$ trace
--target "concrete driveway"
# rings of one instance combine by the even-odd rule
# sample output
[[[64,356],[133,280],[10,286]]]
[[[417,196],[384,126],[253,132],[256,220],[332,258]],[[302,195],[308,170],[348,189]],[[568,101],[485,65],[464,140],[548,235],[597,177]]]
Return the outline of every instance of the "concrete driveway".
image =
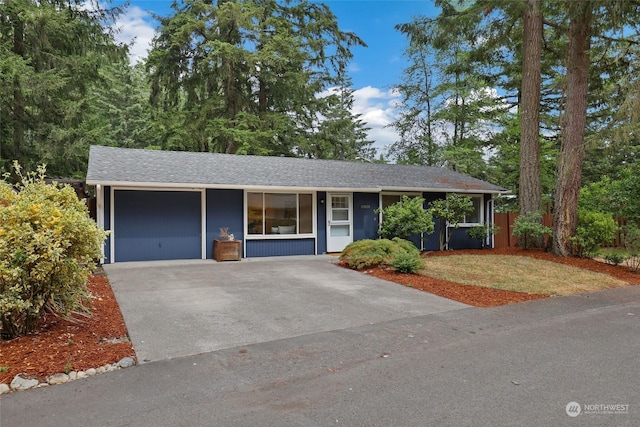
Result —
[[[121,309],[140,363],[186,356],[240,346],[377,323],[392,320],[437,313],[468,307],[463,304],[388,282],[333,265],[337,258],[329,256],[303,256],[247,259],[237,262],[217,263],[211,260],[129,263],[104,265]]]

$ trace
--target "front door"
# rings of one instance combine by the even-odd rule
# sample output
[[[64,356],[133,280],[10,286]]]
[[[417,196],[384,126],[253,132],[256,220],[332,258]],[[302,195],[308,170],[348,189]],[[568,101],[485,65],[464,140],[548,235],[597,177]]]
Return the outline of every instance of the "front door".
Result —
[[[341,252],[347,245],[353,241],[352,234],[353,234],[352,223],[352,198],[351,194],[341,193],[332,194],[328,194],[327,213],[327,252]]]

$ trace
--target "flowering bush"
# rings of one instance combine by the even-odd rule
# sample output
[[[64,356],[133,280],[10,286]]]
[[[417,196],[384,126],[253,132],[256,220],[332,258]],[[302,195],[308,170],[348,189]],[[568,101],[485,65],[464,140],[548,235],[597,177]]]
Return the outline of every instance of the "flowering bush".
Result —
[[[3,335],[11,337],[28,334],[35,329],[42,315],[47,311],[66,317],[73,312],[86,309],[87,303],[86,281],[95,265],[95,260],[101,257],[101,249],[106,235],[89,216],[87,206],[78,197],[71,187],[46,184],[44,180],[45,167],[39,167],[37,173],[22,174],[20,168],[16,163],[16,171],[21,181],[16,190],[4,179],[0,181],[0,314]]]

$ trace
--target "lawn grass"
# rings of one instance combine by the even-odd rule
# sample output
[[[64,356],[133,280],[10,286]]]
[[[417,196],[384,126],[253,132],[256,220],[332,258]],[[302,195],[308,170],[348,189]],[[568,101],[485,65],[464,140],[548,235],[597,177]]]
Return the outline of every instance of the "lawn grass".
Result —
[[[522,256],[492,255],[453,255],[440,257],[426,257],[425,266],[420,273],[435,278],[460,283],[497,289],[509,290],[535,294],[568,295],[576,293],[594,291],[627,285],[627,283],[607,275],[569,266]]]

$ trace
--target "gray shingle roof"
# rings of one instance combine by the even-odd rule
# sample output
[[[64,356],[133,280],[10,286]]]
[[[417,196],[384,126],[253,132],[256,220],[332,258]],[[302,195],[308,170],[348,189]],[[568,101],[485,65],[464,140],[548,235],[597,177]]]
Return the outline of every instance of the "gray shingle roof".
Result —
[[[245,188],[267,187],[284,188],[290,187],[323,190],[358,189],[367,190],[391,190],[450,191],[486,193],[508,192],[504,188],[443,168],[412,165],[403,165],[280,157],[274,157],[204,153],[161,151],[92,146],[90,150],[87,179],[89,185],[142,186]]]

